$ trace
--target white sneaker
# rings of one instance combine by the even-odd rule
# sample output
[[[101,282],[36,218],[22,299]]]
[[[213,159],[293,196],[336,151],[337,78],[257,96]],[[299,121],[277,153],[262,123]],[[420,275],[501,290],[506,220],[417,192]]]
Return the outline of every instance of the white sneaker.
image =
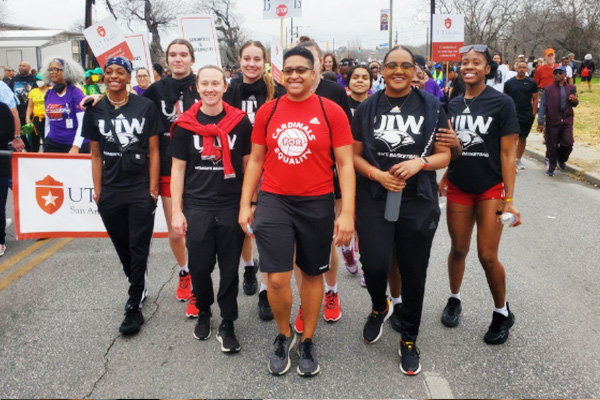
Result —
[[[7,247],[3,244],[1,245],[0,246],[0,256],[3,256],[5,252],[6,248]]]
[[[524,165],[521,161],[522,160],[517,159],[516,162],[516,166],[518,170],[525,170],[525,166]]]
[[[10,218],[6,218],[6,228],[7,228],[12,224],[13,220]]]

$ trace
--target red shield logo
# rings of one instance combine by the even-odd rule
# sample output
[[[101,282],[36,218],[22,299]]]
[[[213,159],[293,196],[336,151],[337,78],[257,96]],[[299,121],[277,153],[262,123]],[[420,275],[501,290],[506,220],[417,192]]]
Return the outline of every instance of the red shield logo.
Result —
[[[284,17],[288,12],[288,7],[284,4],[280,4],[276,9],[276,14],[281,17]]]
[[[446,29],[450,29],[450,28],[452,24],[452,22],[451,18],[447,18],[446,20],[445,18],[444,24],[446,28]]]
[[[104,27],[100,26],[99,27],[98,25],[97,32],[101,37],[105,37],[106,33],[106,31]]]
[[[63,203],[64,199],[64,194],[63,183],[60,182],[48,175],[43,179],[36,182],[36,200],[40,208],[45,212],[50,215],[59,210]]]

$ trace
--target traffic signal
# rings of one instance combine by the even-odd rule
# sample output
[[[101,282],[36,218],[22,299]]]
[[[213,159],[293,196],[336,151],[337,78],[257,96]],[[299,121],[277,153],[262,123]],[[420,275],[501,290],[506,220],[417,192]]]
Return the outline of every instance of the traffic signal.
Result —
[[[358,47],[358,53],[361,53],[361,47]]]
[[[379,52],[379,47],[377,46],[376,45],[375,52]]]

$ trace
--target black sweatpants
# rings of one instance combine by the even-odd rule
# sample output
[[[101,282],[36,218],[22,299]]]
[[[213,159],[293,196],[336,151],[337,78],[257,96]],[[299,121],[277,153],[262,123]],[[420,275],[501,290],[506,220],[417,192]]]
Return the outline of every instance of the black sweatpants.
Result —
[[[573,149],[574,142],[573,131],[573,125],[565,123],[561,123],[560,125],[554,126],[546,126],[546,158],[549,163],[549,170],[554,171],[558,162],[566,162],[568,159]]]
[[[214,302],[214,295],[213,284],[211,276],[218,258],[220,278],[217,300],[221,313],[221,319],[236,320],[238,316],[237,298],[239,287],[239,266],[244,237],[244,233],[238,223],[239,207],[215,211],[184,207],[184,213],[188,226],[186,237],[186,246],[188,250],[188,265],[192,279],[193,293],[196,298],[196,306],[201,311],[208,311]]]
[[[357,189],[356,225],[360,246],[360,258],[368,291],[371,297],[373,310],[384,311],[387,305],[387,274],[390,267],[394,246],[396,250],[398,266],[402,280],[402,293],[403,305],[401,313],[402,339],[408,341],[415,341],[418,335],[422,312],[426,275],[433,239],[439,222],[440,212],[436,189],[432,190],[436,198],[431,201],[426,201],[407,191],[403,195],[398,222],[391,222],[384,220],[385,198],[374,199],[369,190],[369,185],[360,185]]]
[[[146,285],[147,268],[155,217],[156,204],[151,196],[148,188],[128,191],[116,191],[102,190],[97,206],[107,231],[122,263],[124,271],[130,283],[128,305],[141,308],[142,295]]]

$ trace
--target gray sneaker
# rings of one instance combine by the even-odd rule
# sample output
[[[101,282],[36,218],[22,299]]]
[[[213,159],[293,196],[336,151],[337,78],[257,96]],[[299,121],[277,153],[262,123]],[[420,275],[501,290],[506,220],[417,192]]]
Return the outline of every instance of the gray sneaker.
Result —
[[[297,369],[298,374],[302,376],[314,376],[320,372],[320,368],[312,339],[308,338],[299,343],[298,354],[299,352],[299,363]]]
[[[289,356],[289,350],[296,342],[296,334],[291,329],[291,336],[286,338],[284,334],[280,334],[275,338],[269,359],[268,368],[269,372],[274,375],[283,375],[290,369],[291,363]]]
[[[519,170],[525,170],[525,166],[524,165],[521,161],[522,160],[517,159],[516,162],[516,168]]]

